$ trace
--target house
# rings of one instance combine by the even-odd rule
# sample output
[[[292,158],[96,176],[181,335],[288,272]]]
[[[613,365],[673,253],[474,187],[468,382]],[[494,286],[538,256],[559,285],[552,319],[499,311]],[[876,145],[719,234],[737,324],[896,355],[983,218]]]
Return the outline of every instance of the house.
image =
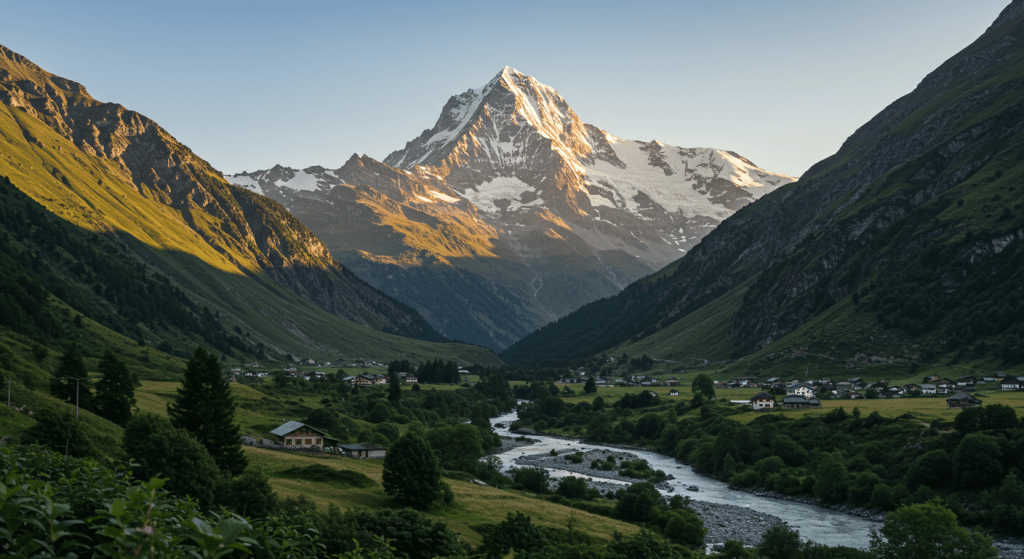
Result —
[[[909,394],[916,390],[922,390],[922,386],[914,383],[910,383],[902,386],[901,389],[901,394]]]
[[[972,375],[963,375],[958,377],[956,383],[957,387],[963,387],[968,386],[973,387],[977,381],[976,377]]]
[[[679,386],[680,382],[675,378],[677,377],[670,377],[665,381],[666,386]]]
[[[677,389],[673,389],[671,390],[670,390],[668,395],[671,396],[679,396],[679,392]]]
[[[301,448],[318,448],[322,450],[326,446],[335,446],[338,440],[328,436],[325,432],[296,421],[288,421],[270,432],[275,435],[277,443],[286,447]]]
[[[787,387],[787,395],[794,395],[804,397],[811,397],[816,393],[810,385],[798,381],[796,384]]]
[[[407,384],[418,384],[418,378],[412,375],[408,375],[404,377],[404,383]]]
[[[364,459],[383,458],[386,456],[386,449],[382,446],[372,443],[361,443],[357,444],[349,444],[339,445],[338,449],[350,458]]]
[[[982,401],[969,394],[962,391],[946,399],[947,408],[951,409],[956,408],[977,407],[982,405]]]
[[[751,398],[750,403],[754,411],[769,409],[773,409],[776,403],[774,396],[764,391],[762,391]]]
[[[360,374],[355,376],[356,377],[351,377],[351,385],[358,387],[370,386],[374,384],[373,379],[373,375]]]
[[[920,386],[923,395],[924,394],[929,395],[937,393],[937,388],[935,384],[927,384],[927,383]]]
[[[788,395],[783,398],[783,407],[787,409],[819,408],[821,407],[820,401],[816,398],[813,397],[807,398],[801,395]]]
[[[1007,375],[1000,384],[1000,390],[1010,390],[1015,391],[1021,389],[1021,384],[1020,380],[1014,377]]]

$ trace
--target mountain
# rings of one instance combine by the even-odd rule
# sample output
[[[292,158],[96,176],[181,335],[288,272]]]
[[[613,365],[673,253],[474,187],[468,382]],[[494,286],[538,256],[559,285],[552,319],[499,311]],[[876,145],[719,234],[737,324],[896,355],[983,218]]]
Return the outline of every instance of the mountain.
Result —
[[[485,85],[450,98],[435,125],[381,162],[355,155],[334,171],[317,166],[302,170],[281,167],[227,177],[229,181],[280,201],[327,244],[340,260],[373,285],[413,306],[445,335],[499,350],[536,328],[595,299],[615,294],[630,282],[655,271],[687,251],[723,219],[750,202],[795,179],[766,171],[734,152],[624,140],[582,121],[555,90],[507,66]]]
[[[1024,361],[1021,340],[1024,335],[1024,209],[1024,10],[1024,2],[1015,0],[979,39],[924,78],[914,91],[894,102],[854,133],[836,154],[814,165],[798,182],[781,188],[736,212],[678,261],[648,279],[633,284],[617,296],[597,301],[531,334],[501,354],[505,360],[531,360],[593,355],[605,351],[643,351],[656,359],[742,359],[730,366],[756,374],[763,371],[840,370],[877,366],[907,373],[907,367],[970,364],[995,368]]]
[[[222,175],[153,121],[122,106],[93,99],[81,84],[50,74],[22,56],[0,46],[0,136],[4,147],[0,171],[21,193],[80,232],[99,234],[91,237],[61,229],[50,220],[37,222],[33,234],[17,233],[17,223],[5,224],[22,249],[36,252],[43,274],[63,278],[49,285],[72,295],[83,285],[104,297],[88,305],[112,327],[138,332],[139,339],[174,339],[185,346],[199,338],[212,345],[196,331],[180,325],[173,333],[162,331],[171,324],[161,317],[132,312],[121,291],[127,279],[102,274],[100,260],[77,261],[70,248],[51,242],[38,245],[33,239],[80,237],[114,252],[130,254],[129,264],[160,284],[169,283],[187,296],[179,310],[202,318],[207,312],[222,323],[221,330],[250,333],[248,341],[234,345],[248,348],[265,347],[268,354],[376,356],[402,355],[403,339],[385,333],[397,334],[431,342],[446,342],[417,312],[365,283],[334,260],[325,245],[279,204],[225,182]],[[423,357],[448,354],[440,347],[427,350],[418,341],[414,345]],[[215,346],[227,354],[236,350],[222,339]],[[69,305],[84,304],[78,297]]]

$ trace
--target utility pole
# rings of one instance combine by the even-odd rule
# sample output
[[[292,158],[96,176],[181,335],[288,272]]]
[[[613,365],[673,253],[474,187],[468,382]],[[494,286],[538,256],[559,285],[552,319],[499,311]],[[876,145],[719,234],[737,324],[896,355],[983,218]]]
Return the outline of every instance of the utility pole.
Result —
[[[76,381],[76,415],[75,413],[76,421],[79,417],[79,395],[80,381],[86,379],[74,377],[63,377],[59,380],[72,380]]]

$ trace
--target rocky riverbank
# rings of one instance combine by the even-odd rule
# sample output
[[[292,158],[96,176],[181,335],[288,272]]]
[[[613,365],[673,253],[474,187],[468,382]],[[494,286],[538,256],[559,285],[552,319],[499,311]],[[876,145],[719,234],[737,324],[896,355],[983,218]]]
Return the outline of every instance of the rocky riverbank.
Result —
[[[749,547],[759,543],[764,532],[773,526],[785,524],[781,519],[772,515],[756,511],[740,506],[699,501],[691,501],[690,506],[703,520],[707,533],[704,543],[711,545],[732,540],[740,541]],[[624,460],[639,460],[638,456],[629,452],[601,450],[594,450],[583,452],[583,460],[578,464],[567,459],[567,455],[577,451],[571,450],[562,450],[557,456],[549,454],[535,454],[518,457],[515,461],[516,465],[567,471],[586,480],[589,486],[604,492],[615,491],[630,483],[634,483],[642,480],[621,476],[616,472],[596,469],[589,467],[593,460],[608,460],[611,456],[617,464]],[[667,484],[655,484],[664,490],[672,490]],[[613,480],[621,483],[615,483],[607,480]]]
[[[702,501],[691,501],[690,507],[703,519],[708,532],[705,541],[709,547],[731,539],[741,541],[748,546],[756,546],[765,531],[773,526],[788,524],[777,517],[734,505],[710,503]],[[628,452],[617,452],[633,449],[650,451],[651,449],[617,445],[601,445],[616,448],[615,452],[607,450],[595,450],[584,453],[584,459],[577,465],[564,457],[577,451],[573,443],[579,444],[579,440],[571,437],[540,435],[545,437],[565,440],[570,448],[559,450],[559,455],[541,454],[524,454],[513,461],[518,465],[568,471],[587,480],[590,486],[603,492],[614,491],[639,480],[619,476],[616,472],[593,469],[589,467],[592,460],[614,456],[617,463],[623,459],[634,460],[639,457]],[[884,521],[885,514],[877,510],[863,509],[846,505],[825,505],[810,497],[804,496],[793,496],[757,489],[742,489],[754,496],[801,503],[828,508],[847,514],[878,522]],[[1007,538],[995,542],[999,559],[1024,559],[1024,538]],[[502,452],[530,445],[528,440],[503,437]],[[696,497],[700,494],[687,494],[684,490],[683,496]]]

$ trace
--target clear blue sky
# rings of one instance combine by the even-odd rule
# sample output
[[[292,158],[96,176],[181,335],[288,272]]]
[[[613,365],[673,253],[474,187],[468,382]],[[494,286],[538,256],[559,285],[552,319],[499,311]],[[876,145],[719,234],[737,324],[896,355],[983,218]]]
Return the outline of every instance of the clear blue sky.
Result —
[[[734,150],[769,170],[799,176],[814,162],[834,153],[848,135],[891,102],[912,90],[928,72],[969,44],[986,29],[1010,0],[809,0],[628,2],[624,1],[426,2],[203,1],[149,2],[0,0],[0,42],[51,72],[84,84],[97,100],[120,103],[152,118],[221,171],[232,173],[282,165],[338,167],[354,152],[381,159],[433,125],[448,97],[485,83],[507,64],[558,90],[583,120],[622,138]]]

